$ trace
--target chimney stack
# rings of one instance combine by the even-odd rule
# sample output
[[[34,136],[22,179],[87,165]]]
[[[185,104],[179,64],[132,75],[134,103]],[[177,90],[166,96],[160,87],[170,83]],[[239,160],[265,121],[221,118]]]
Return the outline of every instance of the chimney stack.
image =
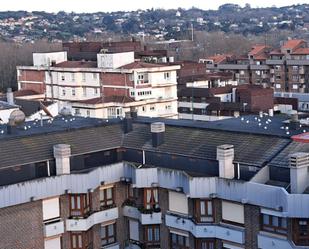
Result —
[[[163,144],[164,142],[165,124],[162,122],[156,122],[151,124],[152,142],[152,146],[155,147],[157,147]]]
[[[132,119],[131,114],[130,112],[126,112],[125,115],[125,117],[123,121],[123,125],[124,133],[126,134],[132,131],[133,129]]]
[[[298,194],[299,194],[303,193],[305,189],[309,186],[309,176],[308,172],[309,162],[309,153],[305,153],[300,152],[296,153],[295,153],[290,156],[290,177],[291,193]]]
[[[219,177],[229,179],[233,179],[235,176],[233,160],[234,160],[234,147],[233,145],[225,144],[223,145],[217,146],[217,159],[219,163]]]
[[[56,160],[56,173],[57,175],[70,174],[70,163],[71,149],[70,145],[66,144],[56,144],[58,145],[54,145],[53,148],[54,156]]]
[[[13,105],[14,105],[14,96],[11,88],[8,88],[7,91],[6,96],[8,104]]]

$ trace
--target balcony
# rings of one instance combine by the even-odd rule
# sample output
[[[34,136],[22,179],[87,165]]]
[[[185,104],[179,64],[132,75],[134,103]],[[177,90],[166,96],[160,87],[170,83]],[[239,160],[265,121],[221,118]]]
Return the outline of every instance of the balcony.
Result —
[[[258,234],[258,247],[261,248],[283,249],[303,249],[308,247],[300,246],[296,246],[293,242],[282,236],[279,236],[275,234],[270,234],[265,232],[260,232],[260,234]]]
[[[64,222],[60,220],[44,224],[44,237],[50,237],[59,235],[63,233],[64,233]]]
[[[130,218],[137,219],[139,220],[142,225],[161,224],[162,222],[162,213],[160,212],[156,212],[148,210],[145,210],[145,212],[141,211],[136,207],[126,205],[126,206],[123,207],[123,215]]]
[[[97,224],[114,220],[118,218],[118,208],[116,207],[110,209],[96,212],[92,214],[87,218],[81,218],[83,219],[78,218],[74,219],[67,219],[66,222],[66,230],[69,231],[86,231],[93,226]]]
[[[237,243],[241,244],[245,243],[244,228],[240,227],[223,225],[224,224],[196,224],[189,218],[185,218],[177,215],[167,214],[165,217],[166,225],[169,227],[190,232],[194,237],[199,238],[215,238]]]

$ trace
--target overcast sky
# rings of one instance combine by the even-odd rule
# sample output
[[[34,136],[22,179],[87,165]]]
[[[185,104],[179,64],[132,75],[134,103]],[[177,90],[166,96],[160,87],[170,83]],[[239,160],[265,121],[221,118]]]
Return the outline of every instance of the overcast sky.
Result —
[[[221,5],[227,3],[235,3],[243,6],[246,2],[250,3],[252,7],[256,7],[273,6],[271,5],[279,6],[290,5],[309,2],[309,0],[291,0],[287,1],[281,0],[233,0],[229,1],[225,0],[1,0],[0,11],[15,10],[25,10],[29,11],[38,10],[43,10],[49,12],[57,12],[63,10],[69,12],[73,11],[76,12],[99,12],[97,11],[107,12],[121,10],[131,10],[152,8],[176,8],[180,7],[185,8],[196,7],[204,9],[217,9]]]

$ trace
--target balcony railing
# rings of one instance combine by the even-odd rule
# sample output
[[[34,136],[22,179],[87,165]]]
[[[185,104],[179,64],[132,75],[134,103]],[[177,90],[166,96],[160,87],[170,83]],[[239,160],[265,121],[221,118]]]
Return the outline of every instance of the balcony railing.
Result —
[[[192,219],[183,217],[176,215],[171,214],[167,214],[165,217],[165,221],[167,226],[173,228],[189,232],[196,238],[215,238],[242,244],[245,242],[245,235],[244,228],[240,227],[233,226],[229,226],[224,224],[198,224],[194,223]]]
[[[130,218],[137,219],[139,220],[142,225],[161,224],[162,222],[162,215],[161,211],[157,211],[157,212],[152,210],[148,210],[148,212],[142,212],[144,211],[136,207],[125,205],[123,208],[123,215]]]
[[[93,226],[101,223],[114,220],[118,218],[118,209],[117,207],[105,210],[96,212],[92,214],[87,218],[83,219],[77,218],[71,219],[67,219],[66,222],[66,230],[69,231],[86,231]]]
[[[64,233],[64,222],[61,220],[54,220],[56,221],[45,223],[44,224],[44,237],[50,237],[59,235],[63,233]]]

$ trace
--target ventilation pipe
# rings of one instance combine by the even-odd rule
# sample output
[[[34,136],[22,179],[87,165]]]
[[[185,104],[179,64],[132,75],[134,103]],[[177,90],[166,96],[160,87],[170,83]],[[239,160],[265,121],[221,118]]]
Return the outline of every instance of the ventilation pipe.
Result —
[[[165,124],[162,122],[156,122],[151,124],[151,125],[152,143],[153,147],[157,147],[163,144],[164,142]]]
[[[8,88],[7,91],[6,96],[8,104],[12,105],[16,104],[14,102],[14,95],[12,91],[12,88]]]
[[[70,145],[66,144],[58,144],[53,146],[54,157],[56,161],[56,173],[57,175],[70,174],[70,163],[71,149]]]

